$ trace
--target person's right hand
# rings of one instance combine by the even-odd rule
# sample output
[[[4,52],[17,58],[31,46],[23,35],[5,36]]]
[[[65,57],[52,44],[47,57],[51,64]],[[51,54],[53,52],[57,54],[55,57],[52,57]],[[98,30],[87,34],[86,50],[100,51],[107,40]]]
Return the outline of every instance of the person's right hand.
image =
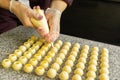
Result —
[[[23,26],[32,27],[34,28],[34,26],[31,21],[31,17],[36,18],[34,19],[38,20],[42,19],[42,16],[41,15],[34,12],[31,8],[24,5],[16,1],[14,1],[12,6],[12,10],[13,12],[21,22],[23,25]]]

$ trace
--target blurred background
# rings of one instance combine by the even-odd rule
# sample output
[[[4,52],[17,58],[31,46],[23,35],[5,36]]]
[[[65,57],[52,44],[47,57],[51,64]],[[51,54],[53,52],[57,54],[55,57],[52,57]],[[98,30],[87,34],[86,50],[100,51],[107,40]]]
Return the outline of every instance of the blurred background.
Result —
[[[82,38],[93,40],[106,43],[120,46],[120,0],[74,0],[72,5],[67,8],[62,15],[61,20],[61,33]]]

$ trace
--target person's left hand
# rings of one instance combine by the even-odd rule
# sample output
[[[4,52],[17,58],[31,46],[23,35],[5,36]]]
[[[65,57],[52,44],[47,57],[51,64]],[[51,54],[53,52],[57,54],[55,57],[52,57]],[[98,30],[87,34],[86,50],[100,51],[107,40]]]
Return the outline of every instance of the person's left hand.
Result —
[[[48,34],[44,36],[46,41],[49,42],[53,42],[59,37],[60,33],[60,23],[61,13],[54,9],[49,8],[45,13],[46,18],[48,22],[49,28],[50,29],[49,34]]]

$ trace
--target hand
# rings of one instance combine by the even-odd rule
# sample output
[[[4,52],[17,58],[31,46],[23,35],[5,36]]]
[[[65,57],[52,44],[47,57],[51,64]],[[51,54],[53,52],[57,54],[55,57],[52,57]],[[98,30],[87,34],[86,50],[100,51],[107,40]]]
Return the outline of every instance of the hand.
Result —
[[[34,27],[34,26],[31,22],[30,18],[32,17],[36,19],[37,20],[43,19],[42,18],[42,16],[41,15],[34,12],[31,8],[26,6],[22,4],[17,2],[13,2],[13,5],[12,6],[13,12],[18,18],[24,26],[30,27]]]
[[[46,18],[48,22],[48,24],[50,29],[49,34],[48,34],[44,36],[47,42],[53,42],[59,37],[60,33],[60,23],[61,13],[59,13],[56,9],[52,9],[50,8],[46,11],[45,16],[46,14]]]

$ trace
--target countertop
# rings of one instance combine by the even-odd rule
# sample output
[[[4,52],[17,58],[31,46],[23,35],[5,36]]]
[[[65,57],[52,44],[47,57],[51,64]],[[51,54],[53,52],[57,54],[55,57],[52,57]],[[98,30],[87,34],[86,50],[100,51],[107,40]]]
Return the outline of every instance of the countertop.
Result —
[[[25,72],[21,71],[18,72],[11,69],[4,69],[1,65],[1,61],[4,59],[17,48],[21,45],[30,37],[33,35],[35,35],[39,37],[38,33],[33,29],[24,27],[22,26],[18,26],[18,27],[11,30],[0,35],[0,80],[41,80],[42,78],[36,75],[31,73],[32,74],[23,73]],[[110,74],[109,73],[110,79],[111,80],[120,80],[120,47],[118,46],[113,45],[100,42],[88,40],[86,39],[76,37],[63,34],[60,34],[60,35],[59,39],[63,41],[71,41],[69,42],[73,43],[77,42],[80,43],[81,47],[83,45],[89,45],[91,47],[96,46],[100,48],[103,48],[104,47],[109,49],[109,66],[110,66],[109,70]]]

